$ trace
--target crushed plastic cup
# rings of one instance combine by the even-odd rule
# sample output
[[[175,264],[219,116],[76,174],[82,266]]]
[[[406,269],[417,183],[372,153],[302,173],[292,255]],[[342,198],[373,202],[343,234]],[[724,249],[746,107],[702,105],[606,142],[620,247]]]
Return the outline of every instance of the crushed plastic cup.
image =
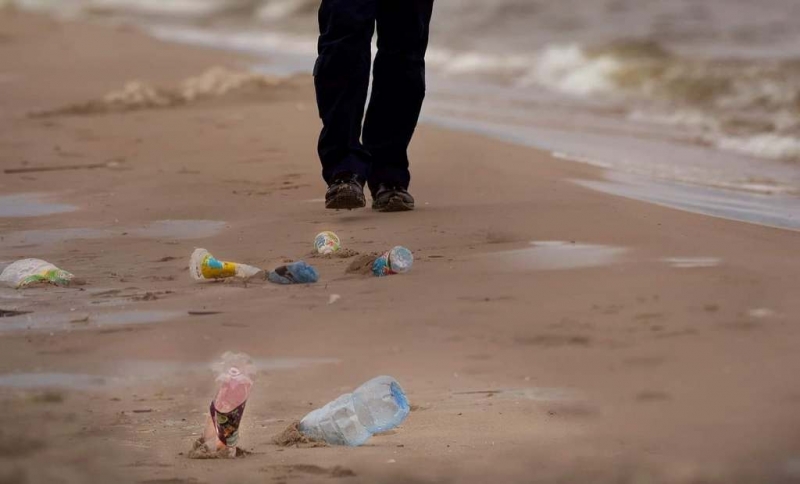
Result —
[[[267,275],[267,279],[271,282],[284,285],[295,284],[307,284],[316,283],[319,279],[319,275],[316,269],[312,266],[303,261],[298,261],[293,263],[279,267],[272,271]]]
[[[372,268],[373,274],[377,277],[381,277],[390,275],[406,273],[411,270],[414,260],[412,252],[406,248],[401,246],[397,246],[378,257],[374,262]]]
[[[38,259],[23,259],[14,262],[5,267],[0,274],[0,283],[13,288],[22,288],[30,285],[42,283],[47,283],[59,286],[67,286],[74,281],[74,275],[46,261]]]
[[[190,271],[192,278],[198,281],[215,280],[230,278],[241,278],[245,279],[250,278],[262,271],[257,268],[249,265],[233,262],[222,261],[217,259],[205,249],[199,248],[192,253],[190,260]]]
[[[334,232],[328,231],[323,231],[316,236],[314,243],[317,253],[324,255],[328,255],[337,252],[341,249],[341,242],[338,236]]]

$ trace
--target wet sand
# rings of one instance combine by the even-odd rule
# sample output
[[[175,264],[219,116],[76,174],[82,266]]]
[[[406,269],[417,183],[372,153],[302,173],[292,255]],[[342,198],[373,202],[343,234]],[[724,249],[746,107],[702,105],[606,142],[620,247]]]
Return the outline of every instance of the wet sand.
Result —
[[[218,52],[159,43],[125,27],[104,28],[0,10],[0,170],[105,164],[95,168],[3,174],[0,178],[0,214],[0,261],[32,256],[46,259],[88,281],[82,288],[0,289],[0,309],[32,312],[0,319],[0,402],[13,423],[1,430],[0,481],[5,482],[415,482],[794,482],[800,480],[798,313],[799,233],[692,214],[601,193],[575,183],[603,181],[599,170],[486,138],[421,125],[412,148],[416,213],[325,212],[314,146],[318,125],[310,78],[236,89],[225,95],[140,110],[30,117],[34,114],[97,100],[137,79],[169,91],[216,66],[243,68],[248,61]],[[279,448],[271,439],[294,420],[377,374],[392,374],[404,385],[414,409],[402,428],[373,438],[364,448]],[[323,280],[313,287],[193,283],[186,267],[193,248],[203,246],[219,257],[268,268],[308,255],[317,231],[337,231],[346,247],[364,254],[401,244],[413,249],[418,260],[410,274],[380,279],[345,272],[352,259],[314,258]],[[234,461],[193,461],[186,456],[201,429],[214,384],[209,365],[225,350],[245,351],[261,362],[254,392],[245,414],[240,444],[253,455]]]

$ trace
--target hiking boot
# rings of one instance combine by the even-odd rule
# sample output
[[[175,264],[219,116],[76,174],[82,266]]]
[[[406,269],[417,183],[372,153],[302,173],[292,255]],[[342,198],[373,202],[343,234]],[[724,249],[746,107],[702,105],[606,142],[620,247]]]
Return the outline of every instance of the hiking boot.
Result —
[[[329,186],[325,198],[325,203],[326,209],[345,209],[349,210],[358,208],[362,208],[366,206],[366,198],[365,198],[362,185],[356,175],[348,174],[339,174]]]
[[[414,209],[415,203],[414,199],[405,188],[391,185],[381,184],[373,199],[372,209],[381,212],[393,212],[410,211]]]

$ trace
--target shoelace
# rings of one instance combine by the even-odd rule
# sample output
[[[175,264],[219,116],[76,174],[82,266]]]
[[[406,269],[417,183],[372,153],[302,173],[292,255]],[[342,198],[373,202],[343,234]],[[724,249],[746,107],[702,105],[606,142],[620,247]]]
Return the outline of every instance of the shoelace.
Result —
[[[341,179],[333,182],[332,186],[336,187],[337,188],[345,187],[351,184],[351,183],[355,183],[355,181],[351,179]]]

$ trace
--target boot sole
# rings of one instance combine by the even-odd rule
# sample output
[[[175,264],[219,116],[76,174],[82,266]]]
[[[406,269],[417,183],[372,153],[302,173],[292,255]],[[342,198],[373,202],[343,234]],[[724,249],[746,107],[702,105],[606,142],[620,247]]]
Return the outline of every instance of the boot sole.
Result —
[[[373,210],[380,212],[386,213],[393,212],[403,212],[410,211],[414,210],[414,202],[409,203],[404,201],[399,197],[391,197],[385,204],[381,205],[377,205],[373,203]]]
[[[326,201],[326,209],[339,210],[350,210],[366,207],[366,200],[364,195],[353,192],[347,192],[345,193],[339,193],[331,199]]]

